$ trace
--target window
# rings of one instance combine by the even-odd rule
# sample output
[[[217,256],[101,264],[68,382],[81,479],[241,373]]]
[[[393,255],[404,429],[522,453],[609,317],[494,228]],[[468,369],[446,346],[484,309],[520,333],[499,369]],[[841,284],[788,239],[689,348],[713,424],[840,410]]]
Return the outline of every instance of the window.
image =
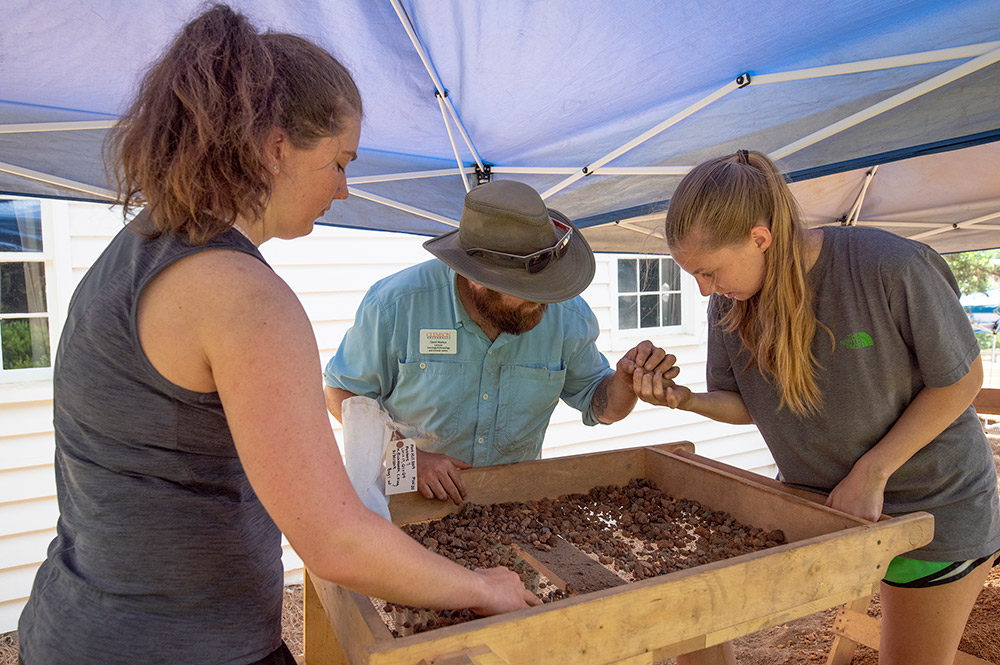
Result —
[[[46,281],[46,248],[43,242],[41,205],[39,201],[0,199],[0,374],[14,373],[18,370],[49,367],[51,363],[48,304]]]
[[[682,322],[681,272],[678,265],[670,258],[617,258],[617,299],[618,329],[623,331],[680,326]]]

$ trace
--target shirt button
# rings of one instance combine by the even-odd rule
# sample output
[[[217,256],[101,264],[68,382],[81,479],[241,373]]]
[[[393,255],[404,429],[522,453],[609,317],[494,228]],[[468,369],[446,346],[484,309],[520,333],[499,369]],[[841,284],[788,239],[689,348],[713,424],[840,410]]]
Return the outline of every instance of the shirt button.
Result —
[[[484,393],[482,397],[484,401],[488,399],[488,394]]]
[[[426,369],[426,363],[421,362],[419,365],[419,368],[422,369]]]
[[[480,437],[478,440],[478,443],[482,443],[484,442],[484,438]]]

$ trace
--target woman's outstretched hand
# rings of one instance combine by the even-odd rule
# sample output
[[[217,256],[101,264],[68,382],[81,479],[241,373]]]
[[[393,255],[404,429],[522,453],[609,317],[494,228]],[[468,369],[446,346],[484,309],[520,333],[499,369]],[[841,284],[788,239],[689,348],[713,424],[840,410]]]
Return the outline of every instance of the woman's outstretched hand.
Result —
[[[672,408],[684,408],[691,399],[692,393],[689,388],[676,384],[673,379],[677,375],[679,368],[673,366],[668,374],[658,368],[650,372],[640,367],[636,367],[633,373],[633,390],[639,399],[650,404]]]
[[[485,604],[472,608],[475,613],[484,616],[493,615],[539,605],[543,602],[536,596],[525,588],[519,576],[514,572],[504,567],[498,567],[487,569],[477,569],[473,571],[482,578],[486,585],[488,599]]]

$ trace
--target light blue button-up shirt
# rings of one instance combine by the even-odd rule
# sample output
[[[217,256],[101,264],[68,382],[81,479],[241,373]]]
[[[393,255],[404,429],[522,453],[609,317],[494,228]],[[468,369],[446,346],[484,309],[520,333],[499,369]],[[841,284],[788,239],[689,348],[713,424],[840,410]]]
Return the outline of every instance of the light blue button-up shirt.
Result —
[[[376,283],[364,297],[352,326],[323,374],[327,385],[378,400],[397,423],[398,431],[415,440],[421,449],[445,454],[479,466],[513,462],[538,458],[550,416],[560,398],[582,412],[585,425],[598,424],[591,411],[591,398],[601,380],[614,371],[595,345],[599,330],[595,316],[581,297],[550,305],[538,326],[520,336],[501,333],[493,342],[468,315],[458,296],[454,271],[436,259],[404,270]]]

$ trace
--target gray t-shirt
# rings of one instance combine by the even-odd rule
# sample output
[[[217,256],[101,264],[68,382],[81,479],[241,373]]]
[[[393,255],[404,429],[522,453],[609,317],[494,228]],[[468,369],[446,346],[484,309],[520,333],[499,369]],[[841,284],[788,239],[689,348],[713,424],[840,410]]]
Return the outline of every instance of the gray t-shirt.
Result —
[[[709,390],[739,391],[777,464],[781,481],[828,494],[863,454],[877,444],[923,387],[949,387],[967,374],[980,349],[958,299],[958,286],[942,257],[925,245],[874,229],[824,227],[822,249],[807,278],[814,289],[816,315],[834,334],[818,329],[811,347],[819,363],[818,383],[823,399],[819,415],[800,418],[784,407],[774,386],[756,367],[746,370],[749,355],[736,332],[727,333],[717,323],[729,301],[713,295],[709,308],[710,329],[707,374]],[[906,556],[932,561],[957,561],[989,555],[1000,549],[1000,508],[998,504],[996,474],[989,445],[971,405],[956,421],[897,470],[887,482],[883,512],[892,516],[923,510],[935,515],[934,542]]]
[[[60,513],[56,532],[19,622],[20,651],[27,665],[199,664],[241,665],[259,660],[279,647],[283,574],[279,531],[259,501],[241,466],[218,393],[195,393],[170,383],[154,369],[140,346],[136,318],[139,295],[152,278],[179,259],[197,252],[218,249],[241,251],[264,261],[255,246],[233,229],[200,246],[190,246],[184,237],[168,233],[151,240],[133,230],[147,219],[144,213],[119,233],[83,279],[72,300],[54,368],[55,473]]]

